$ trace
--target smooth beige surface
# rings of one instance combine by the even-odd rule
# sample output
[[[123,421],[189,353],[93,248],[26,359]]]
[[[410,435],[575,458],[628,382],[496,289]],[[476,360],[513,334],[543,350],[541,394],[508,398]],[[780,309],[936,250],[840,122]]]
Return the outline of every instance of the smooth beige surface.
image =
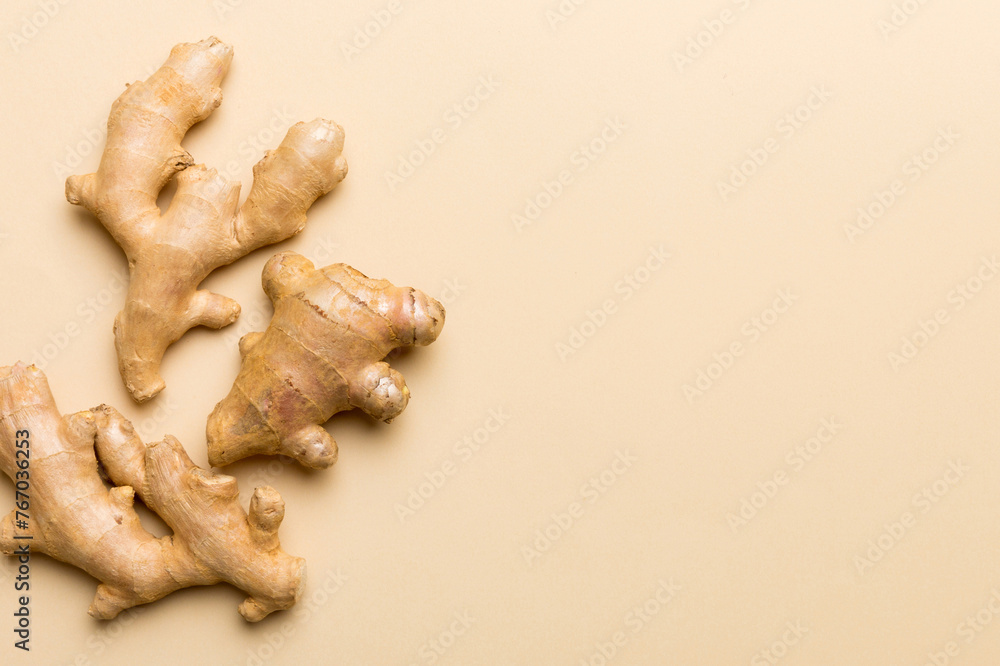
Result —
[[[334,419],[341,458],[334,469],[313,474],[263,458],[232,465],[247,503],[255,484],[272,483],[287,501],[282,545],[308,561],[307,592],[298,609],[249,626],[232,611],[243,595],[225,587],[181,591],[116,623],[100,623],[85,615],[96,582],[40,555],[33,565],[31,658],[12,648],[13,566],[0,567],[0,662],[14,664],[446,664],[604,664],[672,664],[769,664],[909,664],[992,665],[1000,658],[1000,456],[997,450],[1000,280],[991,264],[1000,253],[999,4],[900,1],[916,13],[886,35],[892,2],[585,2],[554,28],[547,16],[560,2],[453,3],[400,0],[390,23],[354,55],[342,50],[388,2],[179,1],[131,3],[11,0],[4,4],[0,50],[3,324],[0,364],[47,354],[45,369],[60,407],[68,413],[108,401],[134,420],[145,440],[173,433],[204,466],[204,422],[239,370],[238,336],[265,327],[271,308],[259,284],[262,264],[277,250],[293,249],[322,265],[339,261],[442,299],[449,321],[437,343],[393,361],[414,394],[405,413],[388,426],[351,414]],[[125,82],[147,77],[175,44],[216,34],[236,49],[221,108],[184,143],[196,158],[249,185],[251,165],[297,120],[328,116],[345,128],[350,175],[313,208],[303,235],[219,270],[203,285],[242,304],[241,320],[223,331],[194,330],[168,351],[162,369],[168,388],[148,405],[134,406],[118,378],[110,327],[123,299],[124,256],[98,223],[63,200],[64,175],[95,169],[109,107]],[[412,174],[390,185],[385,174],[429,141],[435,149]],[[10,35],[48,4],[59,8],[32,37],[14,48]],[[765,163],[724,199],[717,186],[754,155]],[[859,209],[895,198],[885,214],[849,240]],[[674,58],[705,30],[703,53],[681,68]],[[524,214],[528,197],[545,209],[518,232],[511,214]],[[579,151],[602,133],[611,141],[592,162]],[[905,337],[924,344],[911,360],[893,363]],[[871,568],[858,561],[880,541],[892,547]],[[429,498],[402,520],[397,507],[421,491]],[[910,160],[936,145],[942,154],[925,170]],[[743,500],[760,506],[746,525],[735,525]],[[536,558],[539,530],[555,538]],[[478,92],[472,113],[453,109]]]

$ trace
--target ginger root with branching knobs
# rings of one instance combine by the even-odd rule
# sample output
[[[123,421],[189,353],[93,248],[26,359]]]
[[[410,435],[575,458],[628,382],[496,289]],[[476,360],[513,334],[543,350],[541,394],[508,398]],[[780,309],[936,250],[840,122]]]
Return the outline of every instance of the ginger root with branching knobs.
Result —
[[[320,119],[294,125],[277,149],[268,152],[254,168],[254,182],[245,203],[239,207],[240,185],[195,162],[180,144],[190,127],[209,116],[222,100],[220,85],[232,58],[232,48],[214,37],[198,43],[176,45],[164,65],[145,81],[131,84],[113,105],[109,119],[106,146],[97,173],[67,178],[66,199],[86,208],[100,220],[127,255],[130,277],[125,307],[117,316],[114,329],[120,373],[133,398],[141,403],[157,394],[165,387],[158,370],[166,348],[195,325],[222,328],[239,317],[240,306],[229,298],[197,288],[214,269],[229,264],[257,248],[289,238],[304,228],[307,210],[317,198],[333,189],[346,176],[347,164],[341,153],[344,141],[343,129],[331,121]],[[160,191],[177,173],[177,190],[167,211],[162,216],[156,202]]]
[[[255,489],[248,516],[240,504],[236,479],[197,468],[177,441],[168,435],[162,443],[142,444],[129,422],[112,407],[103,406],[64,417],[58,412],[44,374],[34,366],[0,367],[0,468],[26,492],[25,516],[14,511],[0,522],[0,552],[11,556],[22,545],[78,567],[101,582],[88,613],[99,619],[112,619],[124,609],[157,600],[180,588],[227,582],[249,594],[238,609],[247,621],[257,621],[274,611],[291,607],[299,597],[303,583],[304,560],[289,555],[280,548],[277,531],[284,515],[284,504],[277,492],[267,486]],[[135,494],[173,530],[172,536],[157,538],[144,529],[132,505]],[[100,477],[99,462],[115,487],[108,488]]]
[[[388,422],[401,413],[409,400],[409,391],[401,375],[382,360],[394,349],[433,343],[444,325],[445,311],[439,302],[414,289],[396,287],[385,280],[373,280],[347,265],[337,264],[319,269],[296,252],[283,252],[271,258],[263,270],[263,288],[274,304],[274,314],[267,331],[249,333],[240,340],[241,368],[230,394],[215,407],[206,424],[210,465],[219,467],[254,454],[285,454],[312,468],[327,468],[337,461],[337,445],[322,425],[336,413],[357,407],[376,419]]]

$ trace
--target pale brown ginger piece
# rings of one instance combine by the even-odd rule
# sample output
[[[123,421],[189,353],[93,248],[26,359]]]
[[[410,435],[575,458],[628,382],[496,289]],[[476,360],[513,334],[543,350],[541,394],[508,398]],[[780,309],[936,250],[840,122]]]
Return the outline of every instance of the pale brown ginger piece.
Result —
[[[255,489],[248,516],[240,506],[236,479],[196,467],[177,440],[168,436],[161,442],[143,445],[128,421],[112,407],[103,406],[64,417],[59,414],[44,375],[37,367],[20,364],[0,369],[0,468],[9,478],[27,480],[29,501],[27,529],[12,512],[0,522],[0,552],[10,556],[22,545],[82,569],[101,582],[88,612],[97,619],[111,619],[127,608],[154,601],[180,588],[227,582],[249,594],[238,609],[247,621],[259,621],[273,611],[290,608],[301,596],[305,561],[282,551],[277,534],[285,510],[278,492],[266,486]],[[173,530],[172,536],[157,538],[144,529],[132,505],[135,494]],[[99,475],[98,459],[115,486],[109,489]]]
[[[285,454],[312,468],[326,468],[337,462],[337,444],[322,425],[336,413],[356,408],[387,423],[400,414],[409,400],[409,391],[401,375],[382,360],[394,349],[433,343],[444,325],[445,313],[441,303],[414,289],[397,287],[385,280],[370,279],[348,265],[338,264],[319,269],[296,252],[283,252],[269,259],[263,272],[263,288],[274,304],[274,314],[267,331],[246,334],[239,343],[243,363],[230,394],[215,407],[206,425],[210,465],[219,467],[254,454]]]
[[[197,288],[214,269],[228,264],[260,247],[286,239],[303,229],[308,209],[316,199],[334,188],[348,173],[343,155],[344,131],[332,121],[320,119],[294,125],[276,150],[270,151],[254,168],[254,181],[246,202],[239,207],[240,185],[195,162],[180,144],[189,127],[209,116],[222,100],[220,85],[232,60],[233,48],[213,37],[198,43],[176,45],[164,65],[145,81],[131,84],[112,106],[105,149],[97,173],[67,178],[66,199],[86,208],[100,220],[127,255],[130,277],[125,307],[116,317],[114,332],[121,376],[134,399],[142,403],[165,388],[158,370],[166,348],[194,326],[224,327],[239,317],[240,305],[226,297]],[[177,190],[167,211],[162,216],[156,202],[159,192],[177,173]]]

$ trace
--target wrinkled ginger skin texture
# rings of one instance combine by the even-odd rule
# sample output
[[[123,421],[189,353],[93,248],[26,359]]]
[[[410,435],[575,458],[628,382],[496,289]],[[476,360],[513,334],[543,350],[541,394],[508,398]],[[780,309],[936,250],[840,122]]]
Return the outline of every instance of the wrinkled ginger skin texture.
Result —
[[[147,80],[131,84],[111,107],[106,146],[97,173],[67,178],[66,195],[70,203],[82,205],[99,219],[127,255],[131,278],[124,308],[116,317],[114,330],[120,373],[134,400],[144,402],[165,388],[158,369],[166,348],[194,326],[224,327],[240,316],[240,305],[228,298],[197,287],[216,268],[226,265],[260,247],[286,239],[304,228],[307,208],[346,177],[347,165],[342,155],[344,132],[336,123],[321,119],[294,125],[276,150],[269,151],[254,168],[254,181],[245,203],[239,207],[240,184],[227,181],[214,170],[196,164],[180,143],[190,127],[208,117],[222,101],[221,84],[232,60],[233,48],[214,37],[198,43],[176,45],[164,65]],[[162,216],[156,202],[160,191],[176,174],[177,190],[167,211]]]
[[[388,422],[400,414],[408,402],[409,392],[401,375],[382,360],[394,349],[429,344],[437,338],[444,324],[445,313],[441,304],[420,291],[369,278],[347,265],[337,264],[317,269],[305,258],[291,251],[272,256],[263,272],[263,288],[274,304],[274,314],[267,331],[247,334],[240,342],[242,365],[230,394],[215,407],[206,424],[210,465],[219,467],[254,454],[281,454],[293,457],[306,466],[319,469],[335,464],[338,446],[322,425],[336,413],[357,407],[374,418]]]
[[[159,599],[180,588],[228,582],[249,595],[238,608],[247,621],[257,621],[274,611],[291,607],[300,596],[305,562],[282,551],[276,534],[285,510],[279,494],[267,486],[255,490],[248,516],[239,503],[236,479],[197,468],[174,437],[148,445],[141,443],[131,424],[113,408],[105,406],[63,417],[58,412],[44,374],[34,366],[0,367],[0,469],[13,480],[19,472],[17,450],[29,450],[29,529],[18,529],[13,512],[0,521],[0,552],[11,556],[21,544],[84,570],[101,582],[88,612],[97,619],[112,619],[125,609]],[[157,539],[143,528],[133,507],[135,494],[173,530],[173,535]],[[107,489],[98,471],[98,458],[115,487]],[[25,437],[30,445],[18,448]]]

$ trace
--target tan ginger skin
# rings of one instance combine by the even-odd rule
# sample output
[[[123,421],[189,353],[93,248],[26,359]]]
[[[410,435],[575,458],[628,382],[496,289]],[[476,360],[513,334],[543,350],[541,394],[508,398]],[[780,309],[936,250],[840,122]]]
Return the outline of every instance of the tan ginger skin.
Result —
[[[294,125],[276,150],[270,151],[254,168],[254,181],[245,203],[239,207],[240,185],[195,162],[180,144],[190,127],[208,117],[222,101],[220,85],[231,63],[233,48],[214,37],[198,43],[176,45],[164,65],[144,82],[132,83],[113,105],[109,119],[106,146],[97,173],[67,178],[66,199],[86,208],[100,220],[127,255],[131,278],[124,308],[116,317],[114,332],[121,376],[134,399],[142,403],[165,388],[158,370],[166,348],[195,325],[222,328],[239,317],[240,305],[228,298],[197,287],[214,269],[229,264],[257,248],[289,238],[304,228],[307,210],[317,198],[333,189],[348,173],[343,155],[344,131],[332,121],[320,119]],[[160,190],[177,174],[177,190],[167,211],[162,215],[156,203]]]
[[[290,608],[299,597],[303,584],[304,560],[289,555],[280,548],[277,531],[284,515],[284,504],[277,492],[267,486],[255,489],[248,514],[240,506],[236,479],[197,468],[176,439],[168,436],[160,443],[142,444],[128,421],[112,407],[103,406],[64,417],[58,413],[44,374],[34,366],[0,367],[0,469],[12,479],[28,479],[28,529],[19,529],[14,512],[0,522],[0,552],[10,555],[23,545],[84,570],[101,582],[88,612],[97,619],[111,619],[127,608],[157,600],[183,587],[227,582],[249,594],[238,609],[247,621],[259,621],[273,611]],[[132,505],[135,494],[173,530],[172,536],[157,538],[144,530]],[[115,487],[109,489],[100,478],[98,459]]]
[[[337,444],[322,426],[335,413],[357,408],[386,423],[401,413],[409,400],[409,391],[401,375],[382,360],[394,349],[433,343],[444,325],[445,311],[439,302],[414,289],[397,287],[385,280],[371,279],[343,263],[317,269],[307,259],[291,251],[272,256],[262,273],[263,288],[274,304],[274,314],[267,331],[246,334],[239,343],[243,363],[230,394],[215,407],[206,424],[210,465],[219,467],[254,454],[284,454],[311,468],[326,468],[337,462]]]

